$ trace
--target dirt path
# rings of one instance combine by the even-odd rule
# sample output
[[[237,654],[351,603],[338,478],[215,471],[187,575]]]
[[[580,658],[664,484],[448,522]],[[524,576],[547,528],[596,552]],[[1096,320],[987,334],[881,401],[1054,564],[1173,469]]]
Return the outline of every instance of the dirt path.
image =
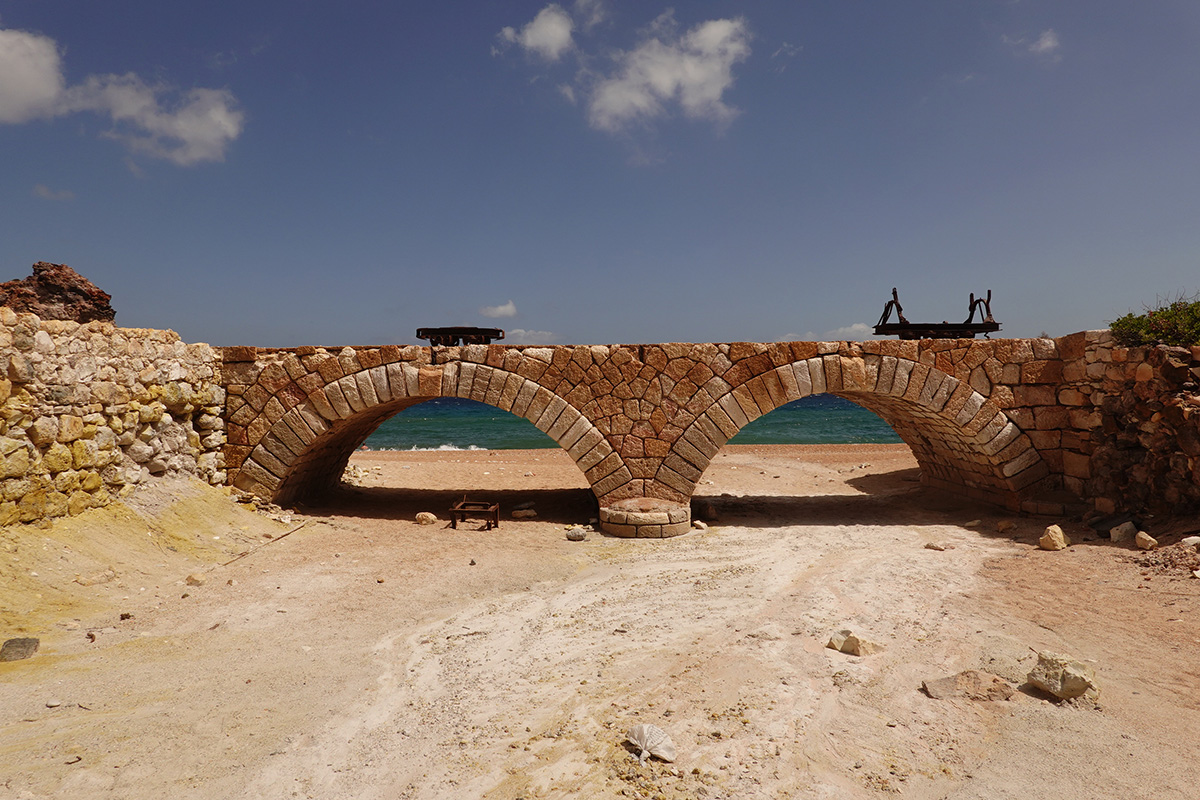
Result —
[[[44,646],[33,659],[0,665],[0,797],[362,798],[745,797],[870,798],[891,794],[923,798],[1193,798],[1200,778],[1189,741],[1199,727],[1200,581],[1144,572],[1113,545],[1092,540],[1055,554],[1032,547],[1046,521],[1016,519],[1016,529],[995,534],[1001,515],[957,506],[916,490],[906,452],[886,449],[799,453],[751,447],[731,451],[704,476],[713,528],[661,543],[592,536],[580,544],[564,540],[562,526],[588,513],[586,489],[553,450],[522,454],[363,454],[355,458],[358,488],[285,524],[235,507],[214,491],[191,487],[130,511],[121,524],[149,541],[128,540],[114,581],[59,586],[61,614],[37,613],[36,583],[4,598],[4,629],[40,628]],[[1040,648],[1061,651],[1092,664],[1101,687],[1100,704],[1057,704],[1019,692],[1009,701],[933,700],[918,690],[922,681],[977,667],[1020,683]],[[416,526],[409,511],[483,484],[507,499],[534,497],[540,518],[488,532]],[[6,578],[69,572],[81,549],[78,531],[5,531]],[[639,764],[622,743],[624,730],[642,721],[664,727],[679,748],[678,762]],[[884,645],[874,656],[853,657],[825,648],[829,634],[846,626]],[[212,566],[266,541],[273,542],[226,566]],[[412,494],[433,477],[443,494]],[[71,522],[102,529],[99,513]],[[178,535],[174,551],[149,543]],[[199,571],[204,584],[189,587],[183,577]]]

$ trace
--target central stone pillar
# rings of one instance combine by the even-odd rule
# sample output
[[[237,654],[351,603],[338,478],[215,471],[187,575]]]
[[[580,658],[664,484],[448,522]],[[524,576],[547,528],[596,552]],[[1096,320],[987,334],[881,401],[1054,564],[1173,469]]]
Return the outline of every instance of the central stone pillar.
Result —
[[[636,497],[620,500],[599,509],[599,518],[601,529],[615,536],[631,538],[668,538],[687,533],[691,528],[691,515],[690,506],[655,498]]]

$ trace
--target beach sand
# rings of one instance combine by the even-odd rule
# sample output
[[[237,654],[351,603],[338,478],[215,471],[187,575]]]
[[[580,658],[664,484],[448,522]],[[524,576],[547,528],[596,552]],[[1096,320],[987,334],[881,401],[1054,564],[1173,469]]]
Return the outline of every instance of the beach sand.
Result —
[[[0,798],[84,797],[119,798],[852,798],[1194,798],[1200,775],[1191,742],[1200,725],[1200,583],[1184,569],[1138,565],[1131,551],[1064,522],[1076,544],[1060,553],[1037,550],[1036,541],[1050,520],[1019,517],[924,490],[906,446],[727,446],[703,476],[695,506],[711,527],[669,540],[624,540],[593,533],[583,542],[567,542],[563,528],[595,517],[595,502],[577,469],[561,451],[357,453],[344,488],[326,504],[267,517],[213,489],[182,483],[141,493],[128,504],[40,528],[1,530],[0,636],[40,635],[43,647],[29,660],[0,664]],[[1069,654],[1095,670],[1100,700],[1059,703],[1028,689],[1003,702],[930,698],[921,682],[977,668],[1021,684],[1041,649]],[[639,762],[623,743],[624,731],[641,722],[661,726],[677,745],[676,763]],[[475,522],[450,530],[444,509],[464,495],[499,501],[506,513],[498,531]],[[883,646],[860,658],[826,648],[829,635],[845,627]],[[537,519],[511,520],[509,509],[533,501]],[[424,527],[412,521],[417,511],[433,511],[443,521]]]

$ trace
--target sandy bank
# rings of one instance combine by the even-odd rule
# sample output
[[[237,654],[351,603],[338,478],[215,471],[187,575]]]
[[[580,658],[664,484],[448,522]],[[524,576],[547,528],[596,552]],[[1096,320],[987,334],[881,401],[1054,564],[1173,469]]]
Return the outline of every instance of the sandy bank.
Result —
[[[997,534],[1001,515],[921,491],[905,448],[753,448],[723,450],[700,487],[716,518],[711,529],[664,542],[619,540],[593,534],[582,544],[565,541],[563,525],[586,521],[590,493],[574,465],[557,451],[355,454],[353,486],[284,524],[235,506],[216,491],[197,486],[135,509],[119,524],[105,512],[89,512],[70,523],[105,528],[119,577],[102,589],[72,582],[79,541],[55,530],[4,530],[5,557],[28,581],[20,610],[5,602],[6,625],[25,613],[46,644],[32,660],[0,665],[0,797],[269,798],[837,797],[1014,798],[1035,794],[1068,798],[1191,798],[1200,777],[1188,744],[1200,721],[1195,664],[1200,653],[1200,581],[1142,570],[1114,545],[1093,539],[1056,554],[1033,548],[1045,521],[1015,518],[1015,529]],[[920,681],[975,667],[1020,682],[1040,648],[1067,652],[1093,666],[1102,688],[1100,704],[1057,704],[1022,692],[1008,702],[936,701],[919,692]],[[438,511],[462,493],[534,502],[540,516],[490,532],[414,524],[414,510]],[[679,750],[678,763],[638,765],[620,742],[625,728],[648,721],[668,729]],[[884,645],[875,656],[851,657],[823,647],[831,631],[848,626]],[[37,586],[58,591],[55,609],[37,611]],[[186,585],[189,573],[203,573],[203,585]],[[269,543],[221,567],[253,544]]]

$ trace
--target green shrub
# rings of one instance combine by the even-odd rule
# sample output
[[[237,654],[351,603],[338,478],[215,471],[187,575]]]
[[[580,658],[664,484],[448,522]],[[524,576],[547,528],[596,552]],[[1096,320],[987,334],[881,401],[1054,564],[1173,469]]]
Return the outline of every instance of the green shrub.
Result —
[[[1187,346],[1200,344],[1200,293],[1189,297],[1182,297],[1154,308],[1147,307],[1144,314],[1127,314],[1112,322],[1110,326],[1117,344],[1124,346],[1134,346],[1160,344]]]

